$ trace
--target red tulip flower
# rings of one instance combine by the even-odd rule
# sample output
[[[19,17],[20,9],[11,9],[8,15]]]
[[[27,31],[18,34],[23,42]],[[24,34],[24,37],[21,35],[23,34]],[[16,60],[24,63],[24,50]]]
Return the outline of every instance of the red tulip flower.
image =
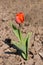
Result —
[[[16,14],[16,23],[20,24],[19,25],[24,22],[24,15],[21,11],[20,13]]]

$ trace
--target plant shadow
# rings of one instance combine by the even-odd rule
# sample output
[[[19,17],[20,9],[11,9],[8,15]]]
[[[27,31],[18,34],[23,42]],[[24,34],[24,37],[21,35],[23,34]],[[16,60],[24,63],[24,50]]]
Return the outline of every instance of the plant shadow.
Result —
[[[16,46],[12,44],[11,43],[11,39],[7,38],[3,41],[6,45],[7,44],[10,48],[13,47],[11,48],[18,50],[15,52],[8,52],[10,51],[4,53],[7,54],[12,54],[19,55],[25,60],[26,60],[22,55],[22,53],[26,54]]]

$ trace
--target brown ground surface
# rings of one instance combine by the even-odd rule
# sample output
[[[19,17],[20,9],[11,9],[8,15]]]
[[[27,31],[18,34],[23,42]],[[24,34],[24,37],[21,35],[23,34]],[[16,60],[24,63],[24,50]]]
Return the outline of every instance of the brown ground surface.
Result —
[[[43,65],[43,4],[43,0],[0,0],[0,65]],[[9,24],[9,22],[13,21],[13,23],[17,26],[18,26],[15,22],[15,14],[19,12],[22,11],[25,15],[25,23],[24,23],[22,31],[25,36],[28,32],[32,32],[33,33],[30,41],[30,46],[28,55],[29,57],[27,61],[24,60],[20,55],[16,54],[10,54],[12,53],[8,54],[9,53],[5,54],[5,52],[11,52],[11,50],[9,50],[14,48],[10,47],[6,44],[5,44],[4,40],[7,38],[13,39],[16,40],[16,39]],[[40,57],[39,53],[41,53],[42,54]],[[15,53],[15,50],[14,51]]]

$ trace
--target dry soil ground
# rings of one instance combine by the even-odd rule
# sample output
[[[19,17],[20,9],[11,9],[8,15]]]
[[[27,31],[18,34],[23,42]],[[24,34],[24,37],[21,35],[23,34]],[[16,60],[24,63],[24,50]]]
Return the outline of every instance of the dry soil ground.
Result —
[[[0,0],[0,65],[43,65],[43,0]],[[28,53],[29,58],[28,59],[26,62],[20,55],[11,53],[12,48],[14,51],[14,53],[16,49],[13,49],[13,47],[6,44],[5,43],[5,39],[7,38],[17,40],[15,36],[12,31],[11,26],[10,28],[9,22],[13,22],[15,26],[16,24],[17,28],[18,26],[15,22],[15,17],[16,13],[18,13],[19,12],[23,12],[25,15],[25,21],[23,22],[25,22],[23,26],[22,33],[23,31],[24,37],[28,32],[32,32],[33,33],[30,41],[30,47]],[[5,52],[9,52],[10,53],[5,53]]]

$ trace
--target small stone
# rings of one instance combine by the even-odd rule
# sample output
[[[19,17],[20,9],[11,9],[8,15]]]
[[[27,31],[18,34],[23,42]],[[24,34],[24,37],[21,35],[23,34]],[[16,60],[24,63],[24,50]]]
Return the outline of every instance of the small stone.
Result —
[[[6,44],[5,43],[2,47],[3,50],[5,50],[10,47]]]
[[[40,35],[36,35],[35,33],[35,41],[39,41],[40,39]]]
[[[11,47],[12,48],[9,48],[10,51],[15,53],[17,50]]]
[[[43,59],[43,52],[39,52],[39,54]]]
[[[10,52],[10,49],[6,49],[5,52]]]
[[[7,18],[3,18],[2,21],[3,22],[7,21]]]

